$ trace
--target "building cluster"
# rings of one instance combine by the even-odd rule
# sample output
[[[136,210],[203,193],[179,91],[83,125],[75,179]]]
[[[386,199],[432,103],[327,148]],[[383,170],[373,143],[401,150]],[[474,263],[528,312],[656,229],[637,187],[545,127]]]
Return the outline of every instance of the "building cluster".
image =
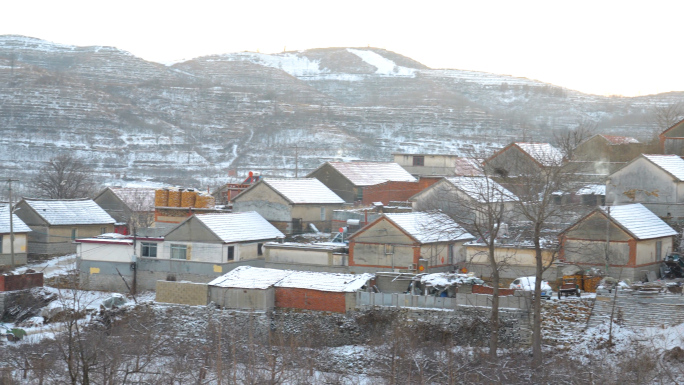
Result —
[[[545,222],[542,258],[552,266],[545,272],[553,280],[568,264],[583,269],[604,269],[606,274],[639,279],[649,272],[659,273],[661,260],[677,249],[675,229],[684,215],[684,120],[662,133],[658,152],[632,138],[595,134],[567,153],[547,143],[514,142],[485,159],[433,154],[393,154],[394,162],[326,162],[303,178],[272,178],[252,174],[242,183],[224,185],[212,194],[192,189],[106,188],[92,199],[54,200],[24,198],[13,207],[13,227],[10,231],[8,207],[0,209],[0,255],[3,264],[25,263],[27,254],[54,255],[78,253],[81,285],[94,289],[120,291],[158,289],[158,282],[187,281],[208,284],[207,295],[217,303],[230,307],[231,289],[253,290],[255,308],[273,307],[302,290],[319,290],[340,293],[336,309],[344,309],[345,293],[361,290],[377,290],[374,280],[377,274],[409,275],[474,272],[483,278],[491,275],[491,264],[479,225],[492,219],[486,215],[494,208],[507,213],[496,227],[495,257],[507,263],[501,277],[510,279],[534,273],[535,251],[529,236],[529,225],[518,212],[548,185],[518,178],[524,174],[544,175],[561,167],[572,170],[562,188],[550,195],[557,207],[569,207],[561,219]]]

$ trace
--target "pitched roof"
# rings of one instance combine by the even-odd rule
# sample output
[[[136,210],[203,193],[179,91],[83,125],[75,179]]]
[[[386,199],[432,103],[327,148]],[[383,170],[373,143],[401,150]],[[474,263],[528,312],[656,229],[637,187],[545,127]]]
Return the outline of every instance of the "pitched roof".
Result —
[[[135,187],[106,187],[110,190],[129,207],[132,211],[154,211],[155,207],[155,188]]]
[[[313,178],[285,179],[267,178],[262,181],[272,188],[286,199],[292,203],[299,204],[311,203],[318,204],[341,204],[345,201],[337,195],[321,182],[317,179]]]
[[[558,165],[563,160],[563,156],[562,152],[548,143],[519,142],[515,142],[514,145],[515,145],[531,157],[544,166],[551,166]]]
[[[589,185],[586,185],[579,189],[576,193],[576,195],[606,195],[606,186],[604,183],[603,185],[599,184],[593,184]]]
[[[680,181],[684,181],[684,160],[680,157],[676,155],[652,155],[642,154],[642,156],[650,161],[662,169],[678,179]]]
[[[103,209],[91,199],[52,200],[50,199],[34,199],[24,198],[23,201],[29,206],[50,225],[77,225],[100,224],[114,224],[115,220]]]
[[[454,175],[459,176],[478,176],[483,175],[481,168],[477,160],[470,158],[457,158],[454,162]]]
[[[334,292],[354,292],[360,289],[371,279],[375,277],[374,275],[369,273],[359,274],[349,274],[297,271],[287,276],[274,285],[277,287],[309,289],[321,291]]]
[[[384,214],[384,216],[416,240],[421,243],[447,242],[452,241],[473,239],[474,237],[449,217],[441,213],[413,212],[409,213],[400,213]]]
[[[328,164],[334,168],[347,179],[356,186],[368,186],[375,185],[389,181],[408,181],[413,182],[418,181],[412,175],[397,163],[387,162],[328,162]]]
[[[608,141],[610,145],[634,144],[636,144],[640,143],[638,140],[632,137],[619,136],[607,135],[599,134],[597,135],[602,137]]]
[[[602,206],[598,209],[617,224],[636,238],[642,240],[677,235],[677,232],[640,203],[616,206]]]
[[[260,268],[249,266],[241,266],[209,282],[209,286],[232,288],[259,289],[266,289],[270,287],[294,272],[290,270],[285,270],[265,268]]]
[[[9,209],[9,205],[3,204],[0,208],[0,233],[10,233]],[[23,233],[32,231],[16,214],[12,214],[12,229],[14,233]]]
[[[444,178],[455,187],[463,192],[475,200],[482,203],[508,201],[513,201],[516,199],[514,194],[490,178],[481,176],[458,176]]]
[[[195,214],[194,217],[202,223],[225,243],[241,242],[272,239],[285,237],[283,233],[281,232],[256,212],[238,212],[236,213]]]

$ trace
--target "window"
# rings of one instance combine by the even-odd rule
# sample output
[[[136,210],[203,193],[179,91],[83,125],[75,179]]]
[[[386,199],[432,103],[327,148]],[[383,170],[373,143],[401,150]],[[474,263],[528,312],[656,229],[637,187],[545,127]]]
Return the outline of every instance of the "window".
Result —
[[[76,228],[72,228],[71,235],[71,239],[74,240],[77,238],[77,230]]]
[[[263,254],[263,243],[258,243],[257,248],[258,246],[258,248],[257,252],[258,256],[262,256]]]
[[[656,261],[660,261],[662,258],[662,241],[657,241],[656,244]]]
[[[157,243],[143,242],[141,242],[141,257],[156,258],[157,256]]]
[[[358,187],[356,192],[357,194],[356,200],[360,200],[359,201],[363,200],[363,189],[364,188]]]
[[[227,260],[231,261],[234,260],[234,252],[235,247],[233,246],[229,246],[227,252]]]
[[[171,249],[171,259],[177,259],[186,260],[187,258],[187,245],[173,244],[172,243],[170,247]]]
[[[413,166],[424,166],[424,156],[413,156]]]
[[[326,211],[325,207],[321,207],[320,214],[320,219],[321,221],[325,221],[326,215]]]
[[[3,252],[3,237],[4,236],[0,235],[0,254],[4,253]]]
[[[388,244],[384,244],[385,254],[394,254],[394,245]]]
[[[101,234],[103,234],[107,233],[107,228],[105,227],[101,227]]]

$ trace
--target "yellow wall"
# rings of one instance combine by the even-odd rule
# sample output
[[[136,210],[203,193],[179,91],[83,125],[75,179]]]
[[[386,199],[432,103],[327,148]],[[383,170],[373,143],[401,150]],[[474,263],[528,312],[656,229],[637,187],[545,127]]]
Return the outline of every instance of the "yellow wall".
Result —
[[[497,263],[503,263],[515,266],[536,266],[535,254],[535,250],[530,248],[497,247],[495,250],[495,256]],[[465,246],[466,252],[466,258],[469,263],[482,264],[488,264],[488,249],[484,246],[473,246],[469,245]],[[542,257],[545,265],[549,264],[554,258],[553,252],[548,250],[542,250]]]

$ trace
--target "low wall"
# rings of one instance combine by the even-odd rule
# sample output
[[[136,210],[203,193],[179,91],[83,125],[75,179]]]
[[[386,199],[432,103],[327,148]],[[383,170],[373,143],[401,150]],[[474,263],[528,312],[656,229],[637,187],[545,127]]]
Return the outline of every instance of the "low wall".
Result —
[[[209,300],[222,308],[250,310],[260,310],[264,311],[272,309],[275,305],[275,291],[273,287],[266,289],[253,289],[231,288],[213,286],[209,286]]]
[[[35,287],[43,287],[43,273],[37,272],[39,273],[29,273],[18,275],[0,275],[0,291],[12,291],[28,289]]]
[[[491,307],[492,301],[492,296],[483,294],[471,294],[457,293],[455,298],[428,296],[420,296],[408,294],[356,292],[356,306],[361,309],[377,307],[389,307],[400,308],[407,307],[412,308],[445,309],[457,311],[464,307],[483,307],[487,308]],[[499,308],[518,309],[522,311],[529,312],[531,308],[531,296],[527,293],[521,292],[515,295],[499,297]]]
[[[475,294],[480,294],[493,295],[493,288],[489,286],[479,285],[472,285],[472,293]],[[499,288],[499,295],[502,296],[510,296],[514,295],[515,291],[514,289]]]
[[[208,285],[201,283],[167,281],[157,281],[155,302],[180,304],[196,306],[203,306],[208,304],[209,300],[209,296]]]
[[[14,261],[15,265],[23,265],[27,264],[27,254],[25,253],[15,253],[14,257]],[[10,266],[12,262],[11,254],[0,254],[0,266]]]
[[[290,308],[332,312],[345,313],[347,310],[345,293],[341,292],[328,292],[315,290],[296,288],[287,288],[275,287],[275,306],[279,308]]]

